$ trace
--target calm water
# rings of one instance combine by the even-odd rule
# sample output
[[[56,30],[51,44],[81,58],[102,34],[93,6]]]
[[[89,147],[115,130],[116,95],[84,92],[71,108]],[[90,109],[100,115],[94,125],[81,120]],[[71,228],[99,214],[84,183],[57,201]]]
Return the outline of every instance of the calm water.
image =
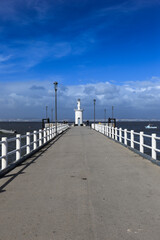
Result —
[[[40,122],[0,122],[0,128],[3,129],[12,130],[10,129],[15,130],[20,134],[24,134],[27,132],[33,132],[34,130],[38,130],[42,128],[42,123]],[[120,127],[123,129],[133,130],[137,132],[143,131],[144,133],[149,134],[156,133],[159,137],[160,135],[160,121],[158,122],[150,122],[151,123],[152,123],[158,127],[157,129],[145,129],[145,126],[149,124],[149,122],[122,122],[117,122],[117,127],[120,128]],[[0,138],[3,137],[13,137],[17,134],[4,134],[0,133]]]
[[[40,122],[0,122],[0,129],[12,130],[16,130],[16,133],[14,134],[8,134],[0,133],[0,140],[3,137],[14,138],[16,135],[17,134],[25,135],[27,131],[28,132],[33,132],[34,130],[38,130],[42,128],[42,123]],[[8,143],[8,150],[9,152],[15,149],[16,147],[16,143],[15,141]],[[13,155],[8,156],[8,161],[9,163],[15,160],[16,156],[16,154],[11,154]],[[23,157],[24,154],[25,156],[26,151],[24,148],[21,153]],[[22,139],[22,145],[25,145],[26,143],[26,139]],[[31,143],[33,140],[33,135],[31,138]],[[0,156],[1,154],[1,145],[0,147]],[[31,150],[33,147],[34,146],[31,146]],[[1,168],[1,163],[0,166]]]
[[[121,127],[123,129],[134,130],[135,132],[139,132],[141,131],[148,135],[152,135],[150,134],[155,133],[159,138],[160,136],[160,121],[154,122],[148,122],[144,121],[146,122],[117,122],[117,126],[118,128]],[[145,137],[144,138],[144,144],[151,146],[151,138]],[[145,129],[145,125],[146,127],[149,123],[154,124],[152,125],[157,126],[157,129]],[[151,149],[144,147],[144,153],[151,156]],[[157,140],[157,148],[160,149],[160,140]],[[135,140],[139,142],[139,136],[136,136],[135,134]],[[160,160],[160,153],[157,152],[157,159]],[[135,144],[135,147],[138,151],[139,149],[139,145],[137,144]],[[128,145],[130,145],[130,143],[128,140]],[[130,137],[129,135],[128,133],[128,137]]]
[[[160,136],[160,121],[155,122],[143,121],[141,122],[137,121],[129,122],[125,121],[127,122],[117,122],[117,128],[120,128],[130,130],[128,131],[133,130],[138,133],[142,131],[143,132],[148,135],[152,135],[150,134],[155,133],[159,138]],[[144,138],[144,144],[151,146],[151,138],[145,137]],[[155,125],[153,126],[157,126],[157,129],[145,129],[145,125],[146,127],[149,123]],[[144,153],[151,156],[151,149],[144,147]],[[139,142],[139,136],[135,135],[135,136],[134,140],[138,142]],[[160,149],[160,140],[157,140],[157,148]],[[139,150],[139,144],[134,143],[136,144],[134,145],[135,149]],[[157,153],[157,159],[160,160],[160,153]],[[130,135],[128,132],[126,137],[130,139]],[[130,146],[130,141],[127,142],[128,146]],[[122,133],[122,137],[123,135],[125,133]],[[122,140],[123,142],[125,141],[123,140]]]
[[[42,123],[40,122],[0,122],[0,129],[12,130],[16,130],[17,133],[15,134],[8,134],[0,133],[0,138],[3,137],[9,137],[9,138],[13,137],[17,134],[21,134],[23,135],[27,132],[33,132],[34,130],[38,130],[42,128]]]
[[[134,130],[135,132],[139,132],[142,131],[146,134],[151,135],[152,133],[156,133],[158,137],[159,135],[160,137],[160,121],[154,122],[144,121],[146,122],[117,122],[117,127],[119,128],[121,127],[123,129]],[[145,125],[146,126],[150,123],[158,127],[157,129],[145,129]]]

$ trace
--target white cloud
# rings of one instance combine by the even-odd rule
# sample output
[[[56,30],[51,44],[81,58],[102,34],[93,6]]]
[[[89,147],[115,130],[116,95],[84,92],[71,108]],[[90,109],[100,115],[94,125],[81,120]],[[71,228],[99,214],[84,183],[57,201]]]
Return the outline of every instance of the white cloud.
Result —
[[[3,62],[4,62],[8,61],[11,57],[11,55],[5,55],[7,56],[0,54],[0,63]]]
[[[22,41],[18,41],[14,42],[14,47],[10,47],[10,46],[4,44],[0,46],[0,50],[6,54],[0,54],[0,63],[2,63],[0,66],[0,74],[18,72],[23,72],[35,66],[40,63],[45,59],[59,59],[67,56],[74,55],[81,55],[85,51],[88,49],[88,45],[90,46],[87,41],[88,40],[84,40],[80,42],[76,39],[70,42],[62,42],[64,41],[59,42],[49,41],[51,42],[41,41],[29,42],[24,40]],[[12,57],[12,62],[6,62],[11,59]]]
[[[67,118],[72,119],[74,118],[74,112],[73,110],[76,106],[77,99],[81,98],[82,106],[85,110],[84,114],[87,119],[93,118],[93,99],[96,98],[96,108],[97,118],[102,118],[104,109],[106,108],[109,116],[111,112],[111,106],[115,107],[116,116],[119,118],[140,118],[144,117],[149,118],[160,118],[159,108],[160,96],[160,79],[157,78],[153,80],[132,82],[119,86],[109,82],[103,82],[92,84],[68,86],[58,85],[58,114],[61,119]],[[51,81],[45,81],[41,82],[37,81],[33,81],[12,83],[12,82],[0,84],[1,92],[0,100],[1,106],[1,111],[4,115],[4,118],[12,118],[11,113],[15,111],[18,118],[40,118],[44,117],[46,104],[50,109],[54,106],[54,91],[53,80]],[[3,118],[2,113],[0,118]]]
[[[71,46],[70,44],[66,42],[61,42],[63,43],[59,43],[55,44],[51,50],[52,53],[53,51],[53,55],[57,58],[61,58],[70,54],[71,52]]]

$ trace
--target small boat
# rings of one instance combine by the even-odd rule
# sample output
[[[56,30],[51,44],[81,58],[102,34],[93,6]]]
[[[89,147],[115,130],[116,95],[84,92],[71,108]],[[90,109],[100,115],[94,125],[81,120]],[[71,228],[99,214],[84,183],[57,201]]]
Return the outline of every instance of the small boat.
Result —
[[[157,126],[156,126],[152,124],[148,124],[148,125],[144,127],[147,129],[157,129]]]
[[[17,133],[16,132],[16,130],[12,130],[0,129],[0,133],[11,134]]]

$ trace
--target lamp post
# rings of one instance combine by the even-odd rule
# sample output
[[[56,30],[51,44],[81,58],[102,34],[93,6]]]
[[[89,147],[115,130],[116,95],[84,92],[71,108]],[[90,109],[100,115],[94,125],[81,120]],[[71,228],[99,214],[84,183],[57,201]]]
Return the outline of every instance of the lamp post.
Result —
[[[104,109],[104,123],[106,126],[106,109]]]
[[[53,124],[53,107],[51,110],[51,121]]]
[[[57,136],[57,90],[58,82],[54,82],[55,96],[55,125],[56,131],[55,132]]]
[[[92,100],[94,101],[94,130],[95,128],[95,107],[96,99]]]
[[[46,120],[48,117],[48,106],[46,106]]]
[[[113,116],[114,110],[114,106],[112,106],[112,120],[114,116],[114,114]]]
[[[106,109],[104,109],[104,133],[105,135],[105,131],[106,121]]]

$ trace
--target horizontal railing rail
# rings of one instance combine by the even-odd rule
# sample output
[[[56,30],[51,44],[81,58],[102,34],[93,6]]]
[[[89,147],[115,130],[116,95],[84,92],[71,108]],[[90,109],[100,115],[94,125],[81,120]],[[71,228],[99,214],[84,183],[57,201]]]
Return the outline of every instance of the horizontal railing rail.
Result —
[[[150,135],[148,135],[143,132],[142,131],[138,133],[133,130],[128,131],[130,130],[109,126],[100,124],[92,124],[92,128],[101,133],[112,139],[113,139],[123,144],[139,151],[140,153],[150,155],[153,159],[157,160],[158,159],[157,156],[159,152],[160,154],[160,137],[156,136],[156,134],[154,133]]]
[[[17,134],[16,137],[11,138],[3,137],[2,138],[0,142],[1,153],[0,158],[0,172],[4,170],[10,165],[18,161],[23,157],[28,155],[31,153],[35,150],[41,147],[49,142],[53,139],[58,135],[63,132],[69,128],[69,124],[57,124],[57,135],[55,126],[47,128],[41,129],[39,131],[27,132],[26,135]]]

